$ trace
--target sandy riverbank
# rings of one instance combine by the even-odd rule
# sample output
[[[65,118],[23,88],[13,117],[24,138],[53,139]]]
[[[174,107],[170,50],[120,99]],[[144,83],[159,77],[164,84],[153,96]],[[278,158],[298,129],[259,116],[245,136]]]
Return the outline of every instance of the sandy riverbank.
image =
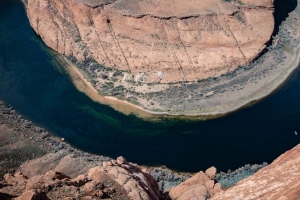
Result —
[[[231,105],[227,106],[219,107],[206,113],[193,114],[195,113],[187,114],[176,114],[165,112],[157,112],[145,109],[136,105],[130,103],[126,101],[117,99],[117,98],[109,96],[105,96],[99,95],[95,88],[87,80],[74,64],[73,64],[65,58],[60,58],[64,60],[66,65],[64,67],[69,74],[71,78],[73,83],[79,91],[83,92],[93,100],[102,104],[107,105],[120,112],[126,115],[133,114],[139,117],[144,119],[148,119],[158,117],[176,117],[194,119],[208,119],[220,117],[246,106],[251,105],[255,103],[269,95],[284,83],[299,65],[300,59],[299,49],[294,59],[289,59],[291,60],[289,64],[284,71],[276,77],[277,74],[272,74],[274,79],[271,83],[264,85],[255,93],[250,95],[242,100],[238,101]]]
[[[108,71],[106,75],[92,70],[93,63],[81,63],[77,61],[74,63],[67,58],[58,58],[59,61],[70,75],[75,86],[82,92],[95,101],[109,106],[126,115],[133,114],[141,118],[148,119],[152,119],[164,117],[170,117],[194,119],[206,119],[219,117],[235,111],[247,105],[251,105],[269,95],[282,85],[299,65],[300,43],[300,29],[297,25],[298,20],[300,20],[300,5],[295,9],[281,26],[278,35],[279,40],[273,42],[266,53],[249,66],[245,67],[241,67],[234,71],[216,78],[211,78],[195,82],[168,84],[164,84],[158,83],[154,85],[124,81],[124,77],[131,76],[126,72],[120,72]],[[100,77],[105,75],[105,79]],[[105,96],[99,95],[104,93]]]
[[[133,114],[141,118],[148,119],[159,117],[177,117],[193,119],[205,119],[214,118],[222,116],[258,101],[269,95],[284,83],[299,65],[300,59],[300,46],[294,53],[285,59],[286,63],[281,65],[279,69],[270,70],[268,74],[263,75],[268,78],[261,79],[255,84],[252,82],[247,81],[244,86],[244,90],[233,91],[235,92],[227,95],[231,97],[233,104],[224,104],[220,106],[213,107],[209,105],[206,106],[213,108],[206,112],[193,113],[177,114],[166,112],[159,112],[148,110],[123,100],[120,100],[114,97],[99,95],[97,91],[73,63],[66,58],[62,57],[58,58],[60,62],[69,74],[74,84],[78,90],[84,93],[93,100],[102,104],[108,105],[114,109],[126,115]],[[260,72],[264,68],[253,67],[252,71]],[[244,73],[242,71],[240,76],[246,76],[250,73],[248,71]],[[214,97],[221,102],[223,97]],[[234,100],[234,97],[239,97],[242,93],[242,98]],[[270,56],[266,55],[266,60],[271,59],[272,55]]]
[[[97,62],[92,53],[87,51],[85,56],[81,57],[65,52],[66,58],[58,58],[71,77],[72,81],[77,88],[95,101],[109,106],[126,115],[133,114],[144,119],[154,119],[168,117],[195,119],[206,119],[219,117],[235,111],[245,106],[251,105],[255,103],[273,92],[286,81],[293,71],[298,67],[299,63],[300,29],[298,25],[300,18],[300,4],[288,15],[290,16],[280,25],[278,36],[268,48],[268,51],[248,66],[241,66],[234,70],[226,73],[225,71],[218,77],[212,76],[206,79],[193,79],[194,82],[166,82],[157,80],[157,82],[151,82],[144,81],[142,72],[137,75],[129,69],[117,68],[113,65],[103,62],[104,66]],[[209,68],[206,73],[210,74],[215,69]],[[101,45],[105,54],[105,50],[112,50],[109,48],[106,49]],[[219,69],[218,73],[225,69]]]
[[[66,57],[60,56],[58,60],[63,66],[70,76],[73,83],[77,89],[85,94],[94,101],[102,104],[107,105],[120,112],[126,115],[133,114],[141,118],[148,120],[152,120],[158,118],[164,117],[173,118],[181,118],[195,120],[200,119],[207,119],[219,117],[223,115],[223,113],[217,114],[210,114],[202,116],[203,115],[179,115],[173,114],[166,112],[158,112],[147,110],[143,108],[123,100],[120,100],[114,97],[110,96],[104,96],[100,95],[97,91],[78,69],[75,64],[71,63]]]
[[[109,96],[103,96],[99,95],[96,89],[87,80],[74,64],[69,61],[68,59],[62,56],[58,59],[70,76],[73,83],[79,91],[83,92],[85,94],[93,100],[93,101],[98,102],[105,105],[108,105],[117,111],[118,111],[126,115],[134,114],[139,117],[144,118],[149,118],[154,117],[151,115],[158,114],[163,115],[168,113],[159,113],[151,112],[123,100],[120,100],[116,98]]]

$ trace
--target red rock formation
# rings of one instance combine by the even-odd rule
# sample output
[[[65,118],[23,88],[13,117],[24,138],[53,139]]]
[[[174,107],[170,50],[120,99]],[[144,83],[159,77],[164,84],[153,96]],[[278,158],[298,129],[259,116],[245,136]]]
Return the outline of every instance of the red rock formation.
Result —
[[[63,0],[28,0],[28,14],[32,27],[40,35],[47,45],[60,53],[68,56],[72,55],[82,61],[90,57],[106,67],[127,71],[132,75],[134,81],[165,83],[183,81],[193,81],[210,77],[216,77],[229,71],[236,69],[238,65],[246,65],[259,55],[265,47],[265,43],[268,42],[273,31],[274,24],[272,4],[274,0],[265,0],[261,1],[251,0],[234,1],[230,3],[223,0],[172,0],[152,0],[146,1],[134,0],[130,1],[122,0]],[[127,78],[132,76],[125,76],[123,82]]]
[[[211,197],[210,200],[299,200],[300,196],[300,143],[299,145],[283,154],[275,160],[269,165],[261,169],[253,175],[239,182],[234,186],[226,190],[222,190],[220,183],[215,184],[213,179],[216,172],[215,168],[208,169],[205,173],[201,171],[191,178],[170,190],[170,195],[171,199],[184,200],[189,200],[196,199],[205,200],[208,193]]]
[[[182,200],[205,200],[208,195],[208,194],[212,196],[213,195],[221,190],[221,187],[219,183],[215,184],[214,177],[215,179],[216,169],[215,167],[210,167],[212,168],[207,169],[205,173],[201,171],[186,181],[175,187],[170,189],[169,194],[171,198],[171,199]]]
[[[211,198],[213,200],[262,200],[266,199],[271,200],[298,200],[300,196],[300,144],[283,154],[266,167],[261,169],[253,175],[239,182],[234,186],[225,191],[223,191]]]
[[[56,199],[59,198],[66,200],[75,198],[86,199],[132,199],[137,200],[141,199],[158,200],[160,196],[157,183],[146,171],[142,171],[140,167],[135,164],[129,163],[123,158],[119,157],[118,159],[106,162],[103,162],[103,167],[95,167],[89,170],[88,172],[73,179],[66,175],[59,172],[49,171],[43,175],[39,175],[28,178],[18,171],[15,175],[8,174],[4,176],[5,182],[0,189],[0,194],[5,194],[12,197],[17,197],[16,200]]]

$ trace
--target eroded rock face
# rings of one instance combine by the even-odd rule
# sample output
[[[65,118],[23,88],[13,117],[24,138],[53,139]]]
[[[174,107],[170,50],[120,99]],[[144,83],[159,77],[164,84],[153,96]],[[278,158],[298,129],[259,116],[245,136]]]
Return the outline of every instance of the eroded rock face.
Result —
[[[269,40],[274,26],[272,0],[257,1],[253,0],[243,0],[239,3],[235,1],[228,2],[223,0],[195,0],[189,1],[181,0],[169,1],[152,0],[148,1],[135,0],[131,1],[121,0],[103,0],[99,1],[91,0],[28,0],[28,14],[32,27],[40,35],[47,45],[62,54],[73,57],[80,61],[91,60],[98,62],[106,67],[129,72],[123,77],[122,82],[130,81],[151,83],[156,82],[165,83],[185,81],[194,81],[210,77],[216,77],[235,69],[240,65],[246,65],[259,55]],[[95,75],[99,68],[94,69]]]
[[[159,200],[160,194],[157,183],[152,176],[148,173],[146,169],[141,169],[138,165],[131,163],[127,162],[123,157],[120,157],[115,160],[104,162],[102,163],[102,167],[95,168],[88,173],[88,178],[97,179],[97,176],[93,176],[93,172],[101,171],[104,172],[122,186],[126,191],[131,199],[140,200],[144,199],[148,199]]]
[[[213,200],[252,200],[256,199],[281,200],[295,200],[299,199],[300,195],[300,167],[300,144],[292,149],[283,154],[275,160],[269,165],[261,169],[253,175],[239,182],[234,186],[228,189],[229,190],[222,191],[211,198]]]
[[[4,176],[5,181],[0,188],[0,193],[5,194],[8,196],[14,197],[18,200],[52,199],[60,198],[65,200],[74,198],[78,199],[123,199],[121,200],[132,199],[137,200],[141,199],[158,200],[160,197],[160,193],[156,181],[145,171],[135,164],[129,163],[123,158],[119,158],[115,160],[104,162],[102,167],[98,166],[90,169],[87,173],[77,176],[76,178],[72,178],[62,173],[53,171],[49,171],[43,175],[39,175],[28,178],[18,171],[15,175],[8,174]]]
[[[170,189],[169,194],[170,198],[175,200],[193,200],[191,199],[198,200],[205,200],[208,196],[212,196],[217,193],[221,190],[221,186],[219,183],[215,183],[214,179],[216,174],[216,168],[214,167],[210,167],[212,168],[207,169],[205,173],[201,171],[189,179],[187,180],[175,187]]]
[[[196,199],[205,200],[209,193],[210,200],[266,200],[264,199],[273,200],[298,200],[300,196],[300,152],[300,144],[280,156],[269,165],[261,169],[254,174],[242,180],[235,185],[226,190],[222,190],[220,183],[215,183],[214,178],[216,174],[216,168],[212,167],[205,171],[205,173],[201,171],[189,179],[174,188],[171,188],[169,192],[171,199],[184,200],[189,200]]]

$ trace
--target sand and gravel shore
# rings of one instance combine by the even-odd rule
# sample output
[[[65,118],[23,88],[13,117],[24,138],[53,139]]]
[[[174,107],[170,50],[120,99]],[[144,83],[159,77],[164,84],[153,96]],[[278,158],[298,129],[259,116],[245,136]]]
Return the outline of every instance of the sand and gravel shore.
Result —
[[[242,89],[233,92],[229,95],[233,103],[229,104],[225,104],[211,108],[207,104],[207,112],[191,113],[184,112],[186,114],[175,113],[163,111],[157,111],[147,110],[147,109],[131,103],[124,100],[120,100],[111,96],[101,96],[97,91],[76,67],[76,66],[65,58],[65,69],[69,74],[74,84],[78,90],[84,93],[93,100],[102,104],[107,105],[120,112],[126,115],[133,114],[144,119],[148,119],[162,116],[165,117],[176,117],[196,119],[206,119],[220,117],[248,105],[260,100],[269,95],[284,83],[299,65],[299,49],[297,54],[286,59],[290,61],[285,69],[280,69],[275,72],[271,72],[267,75],[263,75],[264,77],[268,76],[272,81],[260,79],[256,82],[241,82],[240,85],[244,85]],[[222,102],[222,97],[215,97],[217,101]],[[233,83],[232,88],[237,87]],[[241,96],[244,95],[241,99],[236,99]],[[254,92],[252,86],[256,89]],[[255,74],[259,74],[257,70]],[[254,71],[249,73],[255,73]],[[208,99],[213,97],[207,97]]]

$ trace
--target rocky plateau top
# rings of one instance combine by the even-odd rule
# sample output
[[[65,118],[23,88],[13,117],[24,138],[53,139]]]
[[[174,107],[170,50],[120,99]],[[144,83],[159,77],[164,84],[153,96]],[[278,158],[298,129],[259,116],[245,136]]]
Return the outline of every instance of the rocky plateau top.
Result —
[[[128,72],[121,78],[123,82],[129,81],[151,83],[166,83],[188,81],[195,81],[211,77],[217,77],[236,68],[240,65],[247,65],[261,53],[270,39],[274,26],[273,7],[273,0],[267,0],[261,1],[251,0],[233,1],[229,2],[224,0],[193,0],[189,1],[181,0],[146,0],[101,0],[97,1],[93,0],[28,0],[28,15],[33,28],[51,48],[66,56],[71,56],[79,61],[91,60],[113,70]],[[94,72],[95,74],[102,69],[95,67]]]

